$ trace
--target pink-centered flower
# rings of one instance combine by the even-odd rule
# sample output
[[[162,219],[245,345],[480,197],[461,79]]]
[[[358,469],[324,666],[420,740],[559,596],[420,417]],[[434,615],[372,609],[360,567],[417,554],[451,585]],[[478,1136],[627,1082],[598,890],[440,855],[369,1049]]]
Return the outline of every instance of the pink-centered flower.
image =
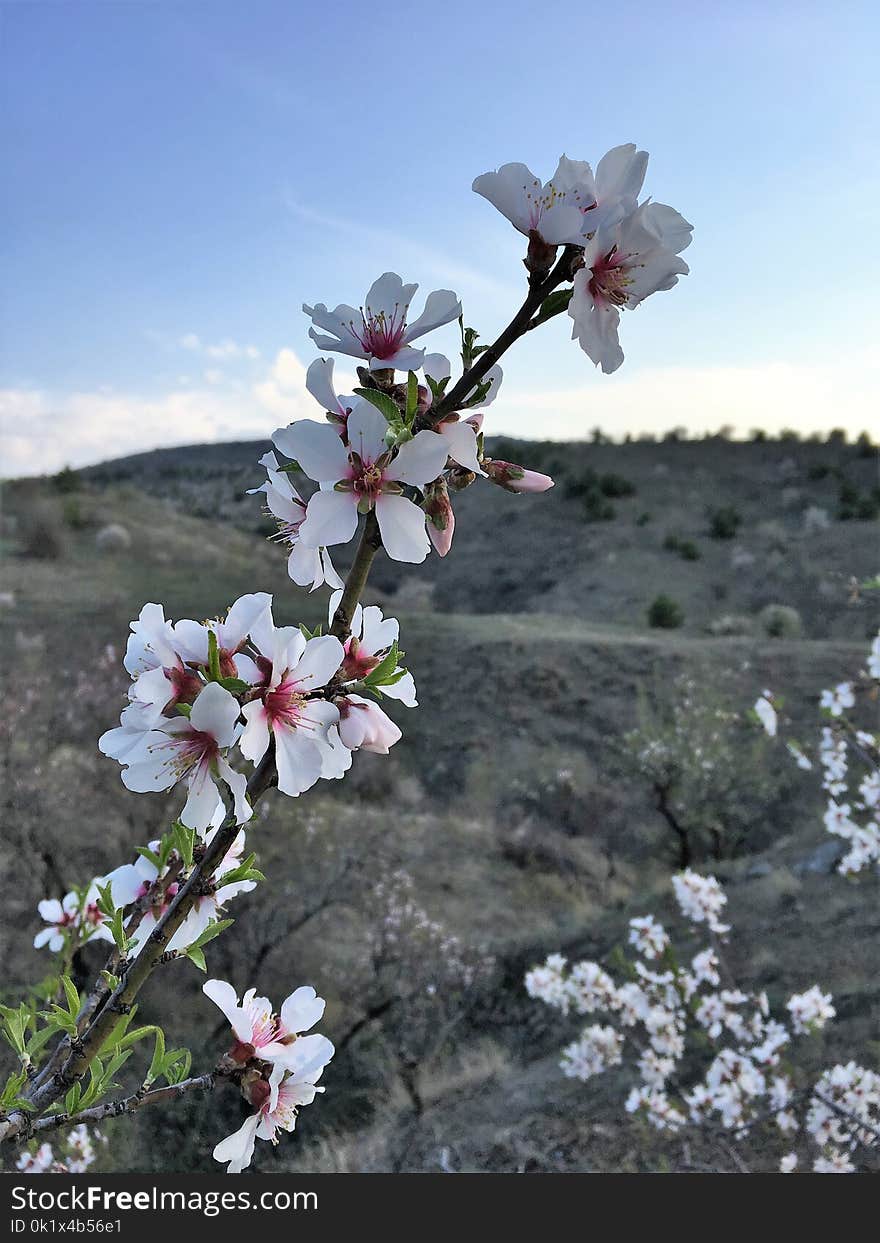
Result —
[[[319,349],[333,351],[368,360],[371,369],[417,370],[422,364],[424,350],[411,348],[411,341],[461,316],[461,304],[453,291],[441,290],[429,294],[422,315],[408,323],[409,308],[418,284],[404,284],[397,273],[386,272],[374,282],[366,296],[364,306],[356,309],[343,303],[330,312],[325,304],[303,305],[303,309],[315,325],[331,335],[324,335],[311,328],[308,333]]]
[[[350,754],[340,746],[333,732],[339,721],[339,712],[322,694],[323,689],[339,668],[344,656],[343,645],[334,636],[322,636],[306,640],[297,627],[274,628],[270,621],[251,636],[262,661],[269,662],[268,680],[259,695],[244,706],[245,728],[240,739],[241,752],[255,764],[259,763],[274,737],[279,790],[294,797],[310,788],[321,777],[339,777],[350,764]]]
[[[584,212],[596,202],[589,166],[562,156],[553,177],[545,184],[523,163],[507,163],[497,170],[477,177],[473,183],[473,190],[488,200],[525,236],[537,235],[540,240],[552,246],[567,243],[579,243],[582,239]]]
[[[217,1162],[227,1163],[227,1173],[239,1173],[251,1163],[256,1137],[277,1144],[279,1131],[292,1132],[295,1127],[299,1108],[312,1102],[317,1094],[325,1089],[315,1085],[335,1051],[330,1041],[319,1037],[323,1043],[313,1049],[303,1047],[309,1037],[295,1041],[287,1064],[275,1063],[268,1081],[261,1079],[249,1085],[247,1090],[250,1103],[258,1109],[236,1132],[219,1143],[212,1153]]]
[[[327,549],[311,547],[300,541],[299,533],[306,516],[306,503],[290,482],[288,474],[280,471],[276,455],[270,451],[259,460],[267,472],[267,482],[257,488],[248,490],[251,494],[261,492],[266,495],[267,506],[278,522],[279,531],[273,538],[290,546],[287,568],[290,579],[301,586],[308,586],[312,591],[325,584],[334,589],[343,587],[342,580],[334,568]],[[241,671],[237,658],[236,667]]]
[[[432,431],[422,431],[395,451],[385,442],[388,425],[382,413],[364,399],[356,399],[348,418],[345,443],[332,427],[304,419],[274,432],[273,441],[281,451],[298,462],[306,474],[322,486],[308,501],[306,519],[298,530],[301,542],[316,549],[350,541],[356,531],[359,513],[374,507],[386,553],[394,559],[411,563],[421,563],[431,548],[425,530],[425,511],[401,493],[405,485],[422,488],[437,477],[445,467],[450,449],[446,438]]]
[[[209,657],[209,633],[213,632],[216,638],[222,676],[238,676],[238,671],[235,661],[236,654],[241,650],[251,630],[271,608],[272,597],[269,593],[259,592],[240,597],[229,609],[225,618],[201,623],[190,620],[179,621],[174,627],[175,644],[184,661],[198,665],[207,665]]]
[[[633,309],[653,292],[671,289],[689,269],[678,253],[691,242],[692,228],[673,208],[647,201],[612,228],[601,228],[586,242],[583,258],[584,266],[575,275],[568,313],[573,321],[572,335],[595,364],[608,375],[620,366],[624,358],[618,335],[621,309]]]
[[[352,616],[350,636],[344,645],[345,657],[339,672],[340,681],[353,682],[361,680],[374,670],[389,652],[393,643],[399,639],[400,626],[397,619],[383,617],[381,607],[374,605],[364,607],[357,605]],[[382,685],[382,694],[398,701],[409,707],[417,707],[415,683],[411,673],[403,672],[399,664],[392,673],[403,673],[395,682]],[[340,598],[337,592],[331,599],[330,606],[331,620]]]
[[[257,996],[253,987],[245,993],[240,1003],[235,988],[225,980],[209,979],[203,986],[203,993],[218,1006],[230,1023],[235,1039],[231,1056],[242,1065],[253,1058],[265,1061],[286,1064],[290,1061],[295,1045],[323,1016],[326,1002],[309,985],[298,988],[285,1000],[277,1014],[268,998]],[[297,1057],[301,1058],[304,1052],[311,1056],[320,1051],[326,1052],[327,1041],[322,1035],[307,1037],[299,1046]]]
[[[181,781],[187,785],[187,800],[180,819],[191,828],[201,832],[210,824],[220,798],[216,780],[223,779],[232,791],[236,816],[240,824],[251,818],[252,810],[245,796],[246,778],[231,768],[224,754],[238,740],[240,707],[236,699],[217,682],[206,684],[192,707],[190,716],[163,720],[160,726],[145,735],[135,759],[122,769],[122,780],[128,789],[139,792],[168,790]]]

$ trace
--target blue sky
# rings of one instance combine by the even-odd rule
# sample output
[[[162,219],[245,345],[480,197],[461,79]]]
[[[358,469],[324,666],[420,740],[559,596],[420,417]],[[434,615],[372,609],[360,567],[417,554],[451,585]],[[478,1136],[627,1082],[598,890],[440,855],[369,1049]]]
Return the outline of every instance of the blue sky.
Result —
[[[612,377],[601,376],[570,339],[564,318],[535,333],[510,357],[488,428],[522,435],[581,436],[598,423],[611,433],[689,427],[869,427],[877,396],[876,290],[880,267],[874,233],[878,184],[877,7],[872,3],[591,4],[543,3],[413,5],[191,2],[77,3],[2,4],[6,178],[0,400],[7,437],[4,473],[41,471],[164,444],[268,434],[280,422],[319,413],[302,391],[303,367],[314,357],[301,302],[359,303],[374,277],[389,268],[429,289],[454,287],[471,321],[488,339],[506,323],[523,292],[522,239],[469,185],[476,174],[518,159],[549,178],[560,152],[595,163],[609,146],[633,140],[652,154],[644,191],[682,211],[695,226],[689,277],[623,319],[624,366]],[[431,347],[455,349],[449,331]]]

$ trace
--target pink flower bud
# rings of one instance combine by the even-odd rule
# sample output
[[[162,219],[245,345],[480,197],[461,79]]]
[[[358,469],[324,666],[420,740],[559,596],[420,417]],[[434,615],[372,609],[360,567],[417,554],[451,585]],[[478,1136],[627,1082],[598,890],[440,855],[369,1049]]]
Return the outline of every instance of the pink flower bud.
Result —
[[[451,546],[454,530],[455,520],[446,482],[441,478],[429,485],[425,491],[425,508],[428,518],[427,528],[429,537],[434,547],[440,556],[445,556]]]
[[[508,491],[516,493],[538,493],[543,492],[554,486],[554,480],[549,476],[527,469],[515,464],[498,460],[483,460],[483,468],[490,480]]]
[[[352,751],[360,749],[381,754],[388,754],[390,747],[402,737],[401,731],[377,704],[356,695],[349,695],[335,701],[340,714],[338,729],[342,744]]]

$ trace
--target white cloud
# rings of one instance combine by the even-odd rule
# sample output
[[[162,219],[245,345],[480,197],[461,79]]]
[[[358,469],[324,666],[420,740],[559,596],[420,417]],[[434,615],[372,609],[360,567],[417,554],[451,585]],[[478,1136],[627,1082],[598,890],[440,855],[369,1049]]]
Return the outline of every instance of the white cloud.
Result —
[[[252,344],[242,344],[228,338],[216,343],[205,343],[196,333],[188,333],[178,339],[177,344],[179,348],[192,352],[202,353],[208,357],[216,360],[245,359],[253,361],[260,357],[260,350]]]
[[[0,390],[0,457],[5,477],[55,472],[66,464],[78,467],[150,449],[182,444],[269,437],[277,426],[297,418],[320,418],[318,407],[305,388],[305,367],[292,351],[282,349],[264,378],[248,387],[224,378],[220,371],[205,371],[205,380],[210,387],[186,387],[190,379],[180,376],[177,388],[156,396],[109,391],[57,393],[28,388]],[[352,377],[340,377],[348,388],[354,381]]]

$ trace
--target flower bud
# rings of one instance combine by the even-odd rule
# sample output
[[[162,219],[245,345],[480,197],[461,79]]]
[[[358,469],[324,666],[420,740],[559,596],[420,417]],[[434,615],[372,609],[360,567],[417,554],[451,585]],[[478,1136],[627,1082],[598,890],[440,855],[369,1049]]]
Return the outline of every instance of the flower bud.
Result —
[[[554,262],[557,250],[556,244],[546,243],[537,230],[533,229],[529,233],[529,243],[526,257],[523,261],[526,268],[533,277],[539,277],[548,273]]]
[[[446,482],[441,478],[426,486],[424,507],[428,517],[428,535],[434,547],[440,556],[445,556],[451,546],[454,530],[455,520]]]
[[[542,493],[555,485],[551,477],[505,461],[495,460],[483,460],[483,467],[490,480],[506,490],[515,493]]]
[[[352,751],[360,749],[381,754],[388,754],[390,747],[402,737],[401,731],[379,706],[357,695],[349,695],[335,701],[340,714],[338,729],[342,744]]]

